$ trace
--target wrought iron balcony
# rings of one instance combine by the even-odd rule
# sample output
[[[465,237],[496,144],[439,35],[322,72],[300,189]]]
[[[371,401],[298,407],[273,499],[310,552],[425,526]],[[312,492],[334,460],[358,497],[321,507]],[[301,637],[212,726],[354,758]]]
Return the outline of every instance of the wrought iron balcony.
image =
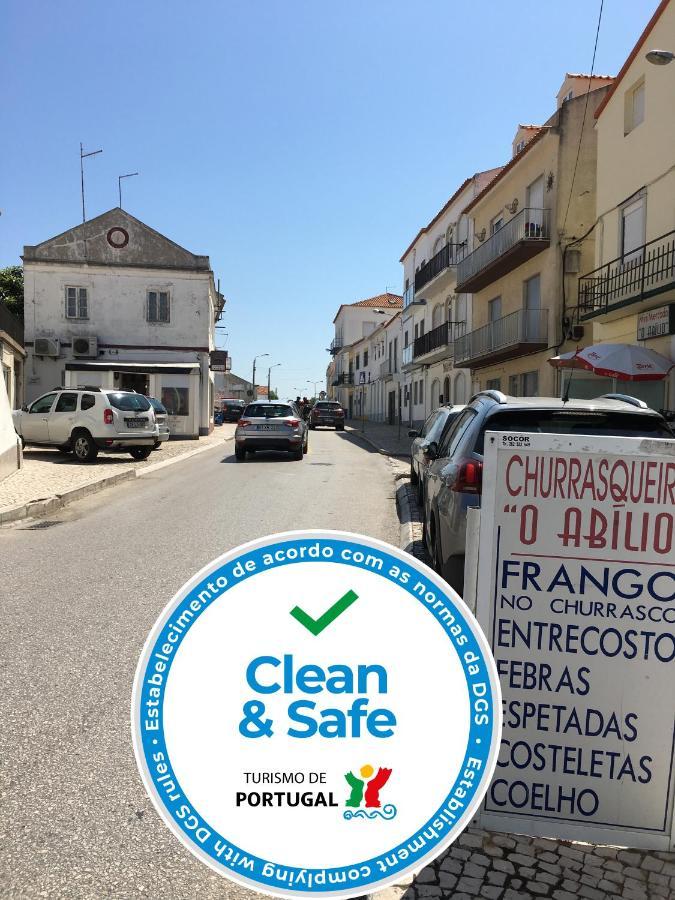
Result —
[[[343,339],[335,337],[331,342],[328,350],[333,357],[343,348]]]
[[[445,322],[420,337],[416,338],[413,345],[414,349],[413,355],[416,358],[448,345],[449,339],[449,324]]]
[[[502,317],[491,323],[456,338],[454,342],[454,367],[481,368],[511,358],[545,349],[548,345],[548,309],[525,310],[520,309],[515,312]]]
[[[525,207],[472,252],[464,256],[457,266],[457,292],[476,292],[517,267],[530,258],[548,247],[550,243],[550,210]]]
[[[349,385],[354,385],[354,377],[353,373],[341,373],[335,377],[332,383],[333,387]]]
[[[582,320],[609,313],[616,309],[645,300],[675,287],[675,231],[670,231],[626,255],[613,260],[580,278],[578,295],[579,315]]]
[[[447,243],[416,273],[414,286],[415,292],[419,291],[425,285],[442,272],[451,267],[456,266],[466,253],[466,244]]]
[[[0,331],[4,331],[11,338],[23,347],[24,333],[23,321],[15,316],[1,301],[0,304]]]

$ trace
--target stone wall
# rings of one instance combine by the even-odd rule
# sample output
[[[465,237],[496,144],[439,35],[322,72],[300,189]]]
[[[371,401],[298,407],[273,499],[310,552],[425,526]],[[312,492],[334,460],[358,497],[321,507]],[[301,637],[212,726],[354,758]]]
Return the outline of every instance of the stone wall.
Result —
[[[432,900],[436,898],[471,900],[482,898],[489,900],[535,900],[540,897],[558,900],[653,900],[675,900],[675,853],[633,850],[496,833],[470,828],[450,847],[447,853],[422,870],[409,886],[395,891],[402,900]]]

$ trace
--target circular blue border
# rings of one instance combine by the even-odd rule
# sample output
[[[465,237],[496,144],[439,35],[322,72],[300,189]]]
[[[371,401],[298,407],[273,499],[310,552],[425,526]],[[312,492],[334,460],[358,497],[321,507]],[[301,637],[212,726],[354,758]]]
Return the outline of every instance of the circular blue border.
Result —
[[[137,732],[140,736],[146,770],[161,804],[177,827],[200,853],[206,854],[224,875],[238,875],[247,882],[265,888],[298,893],[334,893],[344,890],[363,889],[391,878],[403,870],[414,869],[417,858],[426,858],[465,815],[473,797],[464,804],[462,811],[452,825],[444,824],[437,839],[428,842],[385,872],[375,871],[375,862],[404,848],[412,837],[429,828],[439,818],[459,787],[470,758],[480,759],[481,767],[477,772],[476,787],[482,784],[490,761],[493,735],[496,727],[494,690],[488,663],[480,643],[453,600],[413,565],[409,567],[433,588],[437,598],[450,608],[467,641],[459,647],[437,610],[427,605],[424,598],[414,592],[412,583],[403,584],[388,572],[392,565],[405,566],[405,562],[380,548],[355,541],[327,538],[318,533],[315,537],[288,539],[263,545],[231,558],[217,569],[211,571],[191,589],[166,619],[153,645],[147,652],[147,659],[138,677],[140,688],[134,715]],[[284,566],[313,562],[334,563],[353,566],[386,578],[418,600],[439,622],[451,641],[464,671],[468,689],[472,681],[488,683],[490,689],[486,695],[488,724],[476,725],[472,714],[466,753],[455,783],[435,813],[405,841],[373,858],[344,866],[318,869],[304,869],[259,858],[230,843],[205,820],[189,801],[172,769],[163,731],[163,709],[165,690],[173,660],[185,636],[204,611],[236,585],[253,576]],[[325,873],[326,884],[304,888],[287,879],[257,877],[248,869],[234,869],[221,860],[213,846],[218,842],[253,861],[256,868],[265,865],[278,866],[295,875]],[[314,545],[317,541],[333,550],[332,558],[282,560],[265,566],[261,557],[281,549]],[[203,826],[211,832],[208,845],[195,841],[192,832],[176,814],[179,807],[187,805]],[[386,567],[386,572],[376,571],[366,565],[339,556],[347,548],[379,553]],[[169,772],[161,773],[174,783],[180,798],[172,802],[158,777],[152,753],[163,752]],[[159,688],[160,698],[151,705],[157,708],[158,729],[152,731],[142,727],[143,711],[149,709],[150,691]],[[227,577],[227,584],[206,605],[197,600],[199,594],[218,579],[219,575]],[[156,656],[165,662],[161,686],[147,681],[148,670],[156,671]],[[471,651],[479,658],[479,676],[471,676],[462,656]],[[174,623],[187,609],[191,617],[176,641],[170,641],[168,633],[176,634]],[[238,563],[245,564],[250,559],[256,563],[255,569],[235,579],[231,572]],[[366,866],[370,869],[370,876],[351,880],[346,873]],[[329,873],[345,874],[345,881],[328,882]],[[174,649],[170,656],[163,654],[159,648],[170,642]],[[199,610],[189,609],[193,599],[200,603]]]

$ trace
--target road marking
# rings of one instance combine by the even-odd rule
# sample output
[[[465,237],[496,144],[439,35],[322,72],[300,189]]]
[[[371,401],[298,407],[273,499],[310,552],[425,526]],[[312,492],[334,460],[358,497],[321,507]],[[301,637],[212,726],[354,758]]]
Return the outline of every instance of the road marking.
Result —
[[[350,590],[317,619],[314,619],[298,606],[295,607],[289,612],[295,619],[315,636],[317,636],[334,621],[350,606],[358,599],[358,595],[354,591]]]

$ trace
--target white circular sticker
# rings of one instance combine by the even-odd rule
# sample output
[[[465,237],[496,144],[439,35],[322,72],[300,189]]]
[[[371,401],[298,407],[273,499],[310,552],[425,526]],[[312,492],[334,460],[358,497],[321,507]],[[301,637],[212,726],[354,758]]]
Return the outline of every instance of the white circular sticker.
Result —
[[[134,748],[145,787],[166,824],[195,855],[223,875],[250,888],[280,897],[320,894],[330,897],[354,897],[385,887],[439,855],[469,823],[485,793],[495,767],[501,727],[501,697],[494,661],[484,634],[461,599],[439,577],[412,556],[382,542],[346,532],[312,531],[277,534],[249,543],[221,556],[191,579],[166,607],[148,638],[137,669],[132,704]]]

